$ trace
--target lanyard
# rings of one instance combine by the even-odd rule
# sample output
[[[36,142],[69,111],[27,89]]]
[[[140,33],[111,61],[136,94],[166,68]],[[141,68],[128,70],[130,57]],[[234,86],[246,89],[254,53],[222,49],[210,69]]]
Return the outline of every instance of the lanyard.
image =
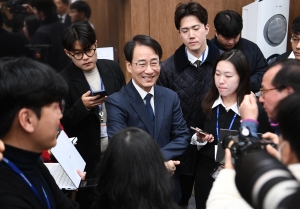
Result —
[[[216,129],[217,139],[219,142],[219,133],[220,135],[219,131],[220,131],[218,122],[219,116],[219,106],[218,104],[217,110],[217,114],[216,117],[217,115],[216,124]],[[232,119],[232,120],[228,129],[231,130],[232,126],[237,114],[235,112],[235,114]]]
[[[34,193],[37,197],[41,203],[43,206],[44,204],[40,195],[36,189],[30,182],[23,173],[19,170],[17,166],[9,160],[7,158],[3,157],[3,162],[4,162],[16,173],[23,179]],[[48,209],[51,209],[48,197],[43,187],[42,188],[43,192],[46,200],[47,206]]]

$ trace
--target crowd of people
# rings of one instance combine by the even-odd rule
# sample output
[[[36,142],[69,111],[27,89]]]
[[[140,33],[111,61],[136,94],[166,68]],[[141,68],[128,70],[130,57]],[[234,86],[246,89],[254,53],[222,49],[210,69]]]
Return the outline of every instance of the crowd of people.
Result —
[[[124,45],[126,68],[132,79],[126,84],[124,73],[117,62],[97,58],[97,38],[92,24],[88,21],[91,15],[91,9],[85,1],[76,1],[71,4],[66,0],[33,0],[23,5],[30,14],[25,17],[23,26],[24,38],[19,40],[39,46],[47,52],[43,60],[34,60],[21,56],[29,48],[15,54],[14,47],[0,44],[0,102],[0,123],[0,208],[116,208],[167,209],[186,208],[194,187],[196,208],[247,208],[258,207],[240,194],[235,182],[236,174],[229,149],[225,149],[225,162],[216,158],[221,142],[220,129],[238,130],[246,126],[255,140],[259,140],[258,135],[279,147],[266,146],[266,151],[287,166],[299,181],[299,171],[300,148],[297,138],[299,134],[300,101],[300,15],[292,23],[291,51],[284,53],[268,64],[259,47],[255,43],[240,37],[244,22],[238,13],[230,10],[220,11],[214,19],[215,35],[212,40],[207,40],[209,30],[207,10],[197,2],[180,3],[175,8],[174,21],[183,44],[168,58],[161,63],[163,50],[160,44],[149,35],[136,35]],[[42,153],[55,146],[58,128],[64,130],[69,137],[78,137],[76,148],[86,163],[85,172],[78,170],[78,175],[83,179],[97,178],[97,186],[74,192],[76,197],[72,199],[60,191],[49,171],[43,164]],[[1,28],[0,33],[0,43],[7,38],[19,37],[20,34],[8,32]],[[0,17],[0,28],[4,24]],[[95,94],[100,91],[106,95]],[[69,7],[70,15],[66,13]]]

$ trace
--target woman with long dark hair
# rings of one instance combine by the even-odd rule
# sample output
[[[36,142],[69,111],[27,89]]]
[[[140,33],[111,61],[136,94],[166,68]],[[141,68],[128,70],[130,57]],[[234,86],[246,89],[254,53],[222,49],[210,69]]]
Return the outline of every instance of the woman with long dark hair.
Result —
[[[195,196],[197,209],[205,207],[208,196],[213,183],[223,165],[216,161],[215,158],[217,150],[217,146],[220,139],[220,129],[239,130],[241,117],[240,118],[239,107],[245,95],[250,93],[250,69],[248,61],[243,52],[239,50],[231,50],[225,52],[219,56],[214,66],[213,73],[214,83],[202,102],[198,107],[193,124],[209,134],[205,135],[198,133],[191,138],[196,141],[199,149],[197,159],[195,179]],[[259,107],[260,111],[258,120],[260,124],[258,132],[263,133],[271,130],[266,113],[264,111],[260,105]]]
[[[96,189],[99,195],[97,200],[94,204],[92,208],[111,209],[173,209],[177,208],[173,201],[173,182],[170,175],[168,173],[164,163],[164,158],[159,147],[149,134],[142,130],[137,128],[126,128],[118,132],[110,139],[108,147],[101,161],[99,169],[99,179]]]

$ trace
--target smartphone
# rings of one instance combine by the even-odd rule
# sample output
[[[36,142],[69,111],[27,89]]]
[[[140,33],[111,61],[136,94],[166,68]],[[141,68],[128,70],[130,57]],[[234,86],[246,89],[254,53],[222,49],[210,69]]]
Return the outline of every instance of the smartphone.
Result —
[[[81,182],[79,186],[79,189],[82,189],[90,187],[95,187],[97,184],[98,179],[97,178],[93,178],[91,179],[81,180]]]
[[[103,91],[94,91],[92,92],[92,96],[100,95],[101,96],[97,98],[102,98],[106,96],[107,96],[107,94],[106,90],[101,90]]]
[[[197,130],[195,127],[190,126],[190,129],[194,130],[199,133],[205,136],[206,135],[210,134],[209,133],[205,132],[198,128]]]

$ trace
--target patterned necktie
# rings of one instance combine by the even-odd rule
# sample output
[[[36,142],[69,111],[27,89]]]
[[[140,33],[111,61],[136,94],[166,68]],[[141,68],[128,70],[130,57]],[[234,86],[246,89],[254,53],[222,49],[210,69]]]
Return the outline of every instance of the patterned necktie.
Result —
[[[197,69],[201,69],[200,68],[202,62],[200,60],[196,60],[195,63],[197,65]]]
[[[146,102],[146,108],[147,110],[153,125],[154,125],[154,118],[155,118],[152,107],[150,103],[150,100],[153,95],[149,93],[145,96],[144,100],[145,98]]]

